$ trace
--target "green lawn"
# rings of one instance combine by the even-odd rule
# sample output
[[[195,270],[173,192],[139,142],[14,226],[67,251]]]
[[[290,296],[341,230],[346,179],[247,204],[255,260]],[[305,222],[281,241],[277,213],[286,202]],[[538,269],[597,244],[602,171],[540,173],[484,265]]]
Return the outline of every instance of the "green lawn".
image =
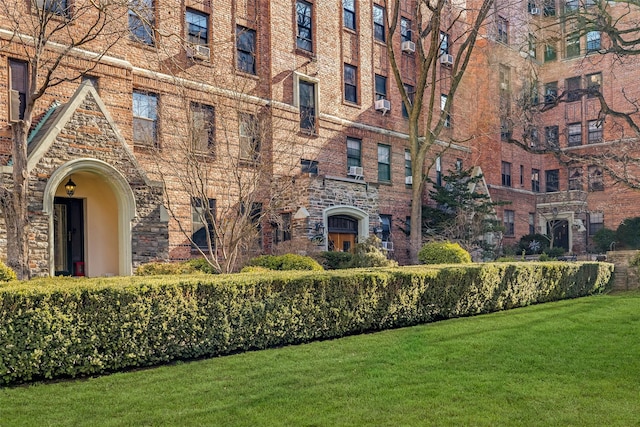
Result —
[[[0,425],[123,426],[429,426],[640,426],[640,292],[591,297],[535,306],[517,310],[323,342],[229,356],[89,379],[0,389]]]

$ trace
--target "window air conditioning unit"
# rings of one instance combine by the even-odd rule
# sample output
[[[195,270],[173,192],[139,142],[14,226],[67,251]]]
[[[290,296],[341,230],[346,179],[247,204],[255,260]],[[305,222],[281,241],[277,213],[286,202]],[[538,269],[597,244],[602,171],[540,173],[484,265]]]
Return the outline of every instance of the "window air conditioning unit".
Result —
[[[186,48],[187,56],[190,58],[194,58],[204,60],[210,60],[210,49],[208,46],[197,44],[189,44]]]
[[[533,15],[540,15],[540,9],[538,8],[531,8],[530,10],[530,14]]]
[[[375,100],[375,110],[380,111],[384,114],[390,110],[390,101],[386,99]]]
[[[403,52],[412,53],[414,53],[416,48],[416,46],[414,42],[410,41],[405,41],[401,43],[401,48]]]
[[[508,84],[505,82],[501,82],[500,85],[500,89],[503,90],[508,90]]]
[[[10,90],[9,116],[9,121],[13,123],[20,121],[20,95],[18,91],[14,90]]]
[[[383,241],[382,244],[382,249],[388,251],[394,251],[393,242],[387,241]]]
[[[408,185],[412,185],[412,176],[405,176],[405,184]]]
[[[447,54],[443,54],[440,58],[440,62],[442,65],[451,66],[453,65],[453,61],[454,61],[453,55]]]
[[[350,166],[348,171],[348,175],[357,178],[363,178],[363,167],[355,166]]]

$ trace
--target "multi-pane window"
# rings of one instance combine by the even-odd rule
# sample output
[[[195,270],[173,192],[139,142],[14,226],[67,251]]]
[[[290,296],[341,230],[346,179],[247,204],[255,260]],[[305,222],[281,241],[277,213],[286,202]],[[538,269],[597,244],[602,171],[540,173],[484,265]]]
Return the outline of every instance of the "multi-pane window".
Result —
[[[435,163],[436,169],[436,185],[438,186],[442,186],[442,163],[441,158],[439,155],[436,159],[436,165]]]
[[[588,93],[589,98],[597,96],[600,92],[602,84],[602,73],[595,73],[586,75],[586,86]]]
[[[531,178],[531,188],[533,192],[540,192],[540,170],[538,169],[532,169]]]
[[[134,143],[153,147],[156,143],[157,133],[158,109],[158,96],[153,93],[138,91],[134,91],[132,98],[133,103],[132,107],[133,115],[133,137]]]
[[[579,0],[565,0],[564,8],[564,12],[567,13],[571,13],[577,11],[579,6]]]
[[[582,167],[571,167],[568,172],[569,182],[568,181],[569,190],[582,190],[582,179],[583,171]]]
[[[374,38],[379,41],[384,42],[386,41],[385,24],[385,10],[382,6],[374,4],[373,7],[373,12]]]
[[[599,51],[601,47],[601,33],[598,31],[589,31],[586,35],[586,46],[587,52]]]
[[[129,0],[128,19],[129,30],[133,39],[140,42],[150,45],[154,44],[153,26],[155,19],[155,10],[154,0]]]
[[[547,147],[554,147],[558,145],[559,139],[559,127],[556,125],[552,125],[554,126],[549,126],[545,127],[545,142]]]
[[[401,23],[400,21],[401,27],[400,26],[401,32],[401,42],[410,41],[412,41],[412,37],[411,22],[411,20],[407,19],[409,18],[401,17]]]
[[[405,84],[404,87],[408,98],[411,106],[413,104],[415,93],[415,88],[411,85]],[[408,109],[404,102],[402,104],[402,111],[403,117],[408,118],[409,114]]]
[[[502,161],[501,168],[502,186],[512,187],[511,186],[512,182],[511,181],[511,163]]]
[[[449,35],[446,33],[441,31],[440,34],[439,38],[440,42],[440,56],[447,54],[450,54],[450,52]]]
[[[390,215],[385,215],[381,214],[380,217],[382,234],[381,232],[381,240],[384,242],[389,242],[391,237],[391,230],[392,216]]]
[[[298,0],[296,4],[297,22],[297,47],[309,52],[313,51],[312,35],[313,31],[312,24],[312,5],[306,1]]]
[[[545,171],[545,176],[546,192],[554,192],[559,191],[559,172],[558,168],[553,170],[549,170]]]
[[[600,229],[604,228],[604,220],[602,212],[589,212],[589,235],[595,235]]]
[[[497,35],[496,40],[507,45],[509,41],[508,36],[508,23],[507,19],[499,15],[496,20],[497,31]]]
[[[582,79],[578,76],[579,77],[575,77],[567,79],[566,82],[567,101],[572,102],[580,100],[582,96],[581,89],[581,83]]]
[[[256,74],[256,62],[255,58],[256,46],[256,33],[254,30],[238,25],[236,30],[237,66],[238,70],[251,74]]]
[[[602,120],[592,120],[588,122],[588,143],[597,143],[602,142],[603,138]]]
[[[10,79],[9,83],[11,96],[10,115],[12,120],[24,119],[26,104],[26,100],[28,89],[28,64],[27,62],[10,59],[9,63]]]
[[[580,55],[580,33],[572,33],[567,36],[565,47],[565,54],[566,58],[572,58],[576,57]]]
[[[529,57],[534,58],[538,57],[537,56],[537,42],[535,37],[533,34],[529,34],[528,37],[528,51]]]
[[[505,236],[514,236],[515,234],[515,212],[512,210],[504,210],[504,214],[503,221],[505,232]]]
[[[315,133],[316,129],[316,84],[308,81],[300,80],[299,83],[299,97],[300,119],[300,128],[307,131]]]
[[[191,112],[191,146],[194,151],[205,152],[209,151],[214,146],[215,130],[215,118],[214,107],[198,103],[192,102],[190,106]]]
[[[409,150],[405,150],[404,155],[405,177],[405,183],[408,184],[412,184],[412,167],[411,155]]]
[[[545,44],[544,57],[545,62],[547,62],[552,61],[557,59],[557,53],[556,46],[552,44]]]
[[[556,7],[555,0],[544,0],[543,5],[543,12],[544,16],[555,16],[556,14]]]
[[[387,181],[387,182],[391,180],[391,167],[390,163],[391,157],[391,147],[388,145],[378,144],[378,181]]]
[[[208,45],[208,26],[209,16],[202,12],[190,9],[186,9],[185,15],[187,31],[187,40],[191,43],[199,45]]]
[[[462,171],[463,165],[463,160],[459,158],[457,158],[455,164],[456,171],[458,172]]]
[[[534,234],[536,233],[535,220],[535,213],[529,213],[529,234]]]
[[[355,0],[342,0],[343,8],[343,23],[344,27],[354,30],[356,30],[356,17]]]
[[[447,95],[443,94],[441,94],[440,103],[441,111],[445,112],[446,104],[448,99]],[[451,117],[449,113],[445,116],[444,127],[451,127]]]
[[[510,118],[507,116],[502,116],[500,119],[500,136],[502,141],[507,141],[511,139],[512,135],[512,124]]]
[[[357,79],[357,69],[354,65],[344,64],[344,96],[345,100],[351,102],[356,103],[358,102]]]
[[[318,175],[318,161],[306,159],[301,159],[301,173],[306,173],[314,175]]]
[[[347,168],[348,170],[351,166],[360,167],[362,166],[361,161],[361,150],[362,140],[355,138],[347,137]]]
[[[567,130],[568,146],[575,146],[582,145],[582,123],[573,123],[567,125]]]
[[[197,197],[192,197],[191,202],[192,224],[192,233],[191,238],[193,242],[194,249],[199,249],[207,251],[210,247],[215,249],[215,226],[216,200],[210,198],[204,199]]]
[[[588,181],[589,191],[595,192],[596,191],[604,191],[603,172],[602,167],[596,165],[592,165],[588,167]]]
[[[558,83],[556,82],[552,82],[545,84],[545,96],[544,100],[545,104],[552,104],[556,102],[558,95]]]
[[[286,241],[290,241],[292,236],[291,229],[291,221],[292,217],[291,213],[281,213],[278,224],[277,222],[277,227],[275,231],[275,239],[276,243],[278,243]]]
[[[387,77],[375,74],[375,98],[376,100],[387,99]]]
[[[239,129],[240,159],[247,161],[255,161],[259,159],[260,153],[260,135],[259,122],[256,115],[247,113],[239,113],[238,117]]]
[[[71,17],[71,11],[70,4],[69,0],[39,0],[35,3],[41,8],[46,11],[60,16],[67,17]]]

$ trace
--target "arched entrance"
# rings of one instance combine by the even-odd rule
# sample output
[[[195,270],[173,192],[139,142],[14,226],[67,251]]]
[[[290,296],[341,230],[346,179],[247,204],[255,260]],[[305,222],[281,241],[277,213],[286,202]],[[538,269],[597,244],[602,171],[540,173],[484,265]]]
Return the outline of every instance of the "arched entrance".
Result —
[[[354,248],[356,243],[362,241],[368,237],[369,231],[369,217],[367,213],[358,208],[347,206],[335,206],[326,209],[323,213],[323,222],[326,226],[327,250],[351,252]]]
[[[93,159],[79,159],[67,163],[56,170],[48,181],[44,194],[43,209],[49,216],[49,258],[50,274],[82,276],[130,275],[132,271],[131,252],[131,221],[135,216],[135,200],[131,189],[125,178],[107,163]],[[65,185],[71,177],[77,187],[72,195],[66,194]]]

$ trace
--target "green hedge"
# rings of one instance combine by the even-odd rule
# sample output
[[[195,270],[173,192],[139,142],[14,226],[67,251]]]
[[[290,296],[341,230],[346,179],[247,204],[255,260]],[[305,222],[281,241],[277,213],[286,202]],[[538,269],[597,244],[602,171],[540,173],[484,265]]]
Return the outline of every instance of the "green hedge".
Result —
[[[160,276],[90,279],[55,278],[0,285],[0,386],[34,380],[92,375],[135,367],[159,364],[174,360],[198,358],[337,337],[369,331],[412,325],[451,317],[464,316],[601,292],[607,287],[613,268],[609,263],[497,263],[437,268],[433,267],[369,270],[344,270],[332,272],[282,272],[227,275]]]

